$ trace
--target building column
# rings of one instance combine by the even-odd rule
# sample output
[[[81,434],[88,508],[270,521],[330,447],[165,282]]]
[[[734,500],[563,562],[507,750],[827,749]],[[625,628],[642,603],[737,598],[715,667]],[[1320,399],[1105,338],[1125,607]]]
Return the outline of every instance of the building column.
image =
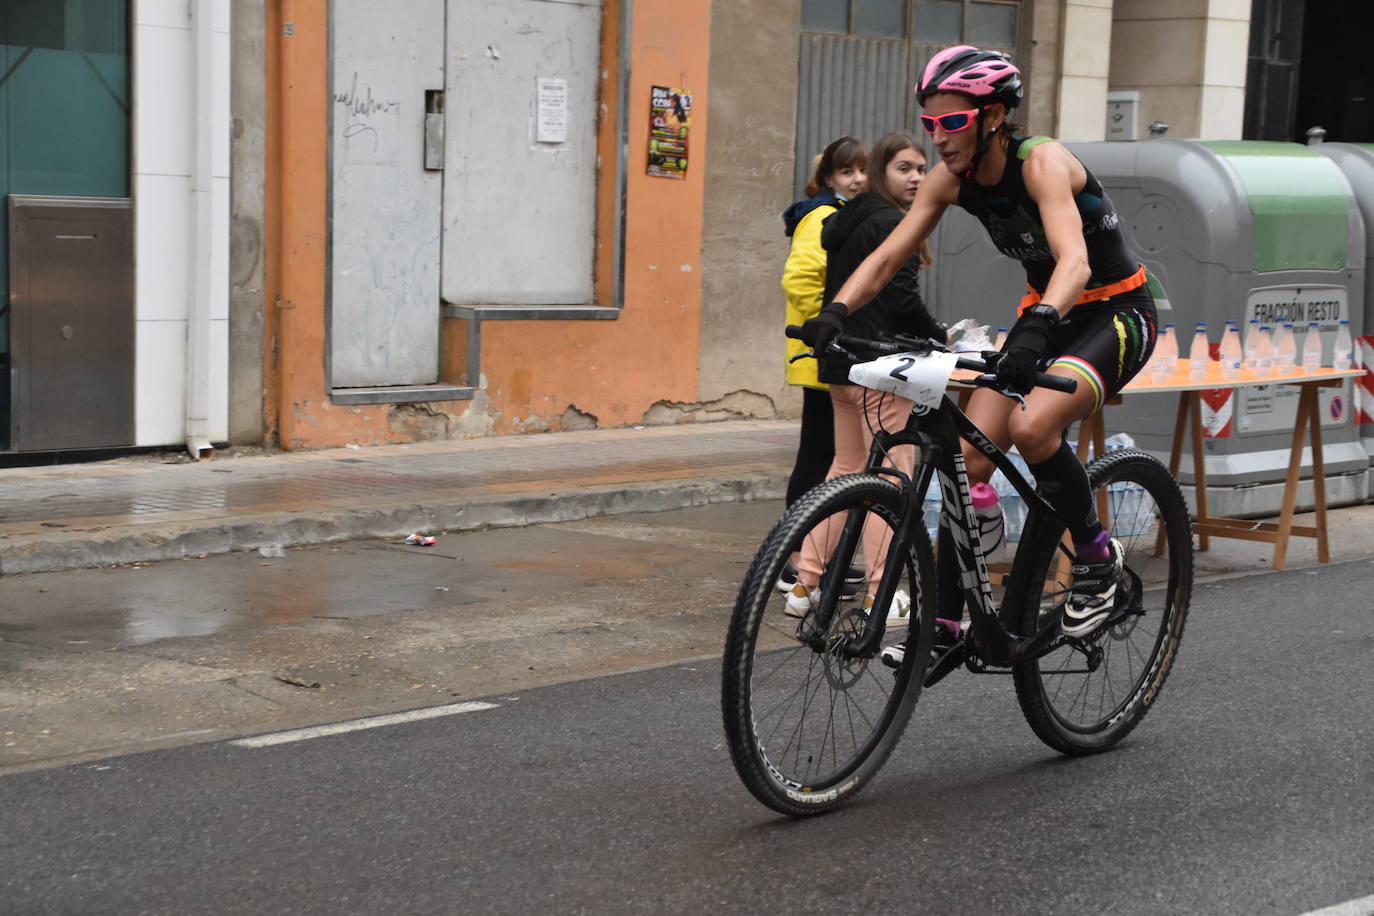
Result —
[[[1112,32],[1113,0],[1066,0],[1062,9],[1060,51],[1060,77],[1056,121],[1058,138],[1067,141],[1097,141],[1105,139],[1109,69],[1113,49],[1108,37]]]
[[[263,228],[264,216],[263,200],[266,93],[266,35],[265,0],[233,0],[231,18],[231,88],[232,142],[230,158],[230,249],[228,423],[229,440],[236,444],[260,443],[264,437],[264,379]]]
[[[1115,90],[1138,90],[1141,94],[1139,136],[1148,136],[1147,125],[1159,119],[1169,125],[1169,136],[1204,139],[1241,139],[1243,128],[1251,0],[1115,0],[1111,44],[1111,87]]]

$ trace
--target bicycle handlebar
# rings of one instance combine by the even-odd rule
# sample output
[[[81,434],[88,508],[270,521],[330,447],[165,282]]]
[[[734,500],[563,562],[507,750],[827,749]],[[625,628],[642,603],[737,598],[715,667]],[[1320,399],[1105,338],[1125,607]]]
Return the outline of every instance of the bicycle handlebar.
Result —
[[[854,356],[849,350],[853,349],[870,352],[876,355],[890,355],[899,353],[945,351],[945,347],[931,340],[897,335],[891,340],[872,340],[844,334],[837,334],[831,344],[832,348],[838,346],[840,354]],[[987,387],[998,387],[986,358],[995,351],[984,351],[981,359],[972,353],[959,356],[956,368],[983,373],[974,383]],[[1039,372],[1035,376],[1035,386],[1073,394],[1078,386],[1075,379]],[[785,335],[790,338],[800,339],[801,326],[787,325]]]

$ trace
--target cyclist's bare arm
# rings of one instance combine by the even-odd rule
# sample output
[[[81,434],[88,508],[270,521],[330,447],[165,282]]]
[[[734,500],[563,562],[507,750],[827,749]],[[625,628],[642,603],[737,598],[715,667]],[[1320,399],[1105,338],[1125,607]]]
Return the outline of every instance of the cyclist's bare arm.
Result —
[[[1059,142],[1047,142],[1032,149],[1023,168],[1024,181],[1028,192],[1038,205],[1049,245],[1055,260],[1055,267],[1042,297],[1043,302],[1054,306],[1062,317],[1068,313],[1083,291],[1091,275],[1081,216],[1074,199],[1076,191],[1081,191],[1086,181],[1086,170]]]
[[[920,247],[933,231],[948,206],[958,201],[958,181],[941,162],[934,167],[921,184],[910,210],[883,243],[868,256],[843,285],[834,300],[844,303],[851,313],[871,301],[892,279],[900,268]]]

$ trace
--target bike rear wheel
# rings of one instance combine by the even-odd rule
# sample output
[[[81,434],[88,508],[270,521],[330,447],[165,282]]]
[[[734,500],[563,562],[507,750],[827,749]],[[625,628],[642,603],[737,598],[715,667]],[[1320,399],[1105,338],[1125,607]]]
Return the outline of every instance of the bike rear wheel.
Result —
[[[1093,461],[1087,470],[1094,492],[1108,496],[1108,514],[1103,520],[1122,546],[1131,598],[1099,631],[1083,639],[1060,638],[1052,652],[1016,666],[1014,676],[1018,699],[1030,727],[1047,745],[1066,754],[1079,755],[1104,751],[1124,739],[1150,709],[1167,677],[1181,638],[1190,600],[1193,571],[1192,531],[1187,509],[1177,483],[1163,464],[1145,452],[1131,449],[1111,452]],[[1020,617],[1021,633],[1029,636],[1050,620],[1058,620],[1071,582],[1058,545],[1062,530],[1046,532],[1030,581],[1046,583],[1039,593],[1029,589]]]
[[[921,678],[913,674],[925,671],[933,637],[934,569],[926,531],[918,522],[911,542],[882,574],[910,598],[909,614],[885,628],[881,642],[859,658],[849,651],[865,627],[864,595],[878,592],[878,583],[863,582],[849,600],[840,596],[845,573],[852,564],[862,567],[858,547],[861,524],[876,525],[886,549],[904,511],[902,490],[878,475],[861,474],[835,478],[810,491],[783,516],[760,548],[743,583],[734,608],[724,651],[722,679],[722,712],[732,760],[744,784],[761,803],[793,817],[818,814],[838,806],[875,775],[900,738],[921,690]],[[808,535],[825,564],[819,606],[798,618],[787,615],[787,597],[776,585],[790,557],[802,549]],[[881,648],[901,642],[908,646],[902,664],[895,669],[883,666]]]

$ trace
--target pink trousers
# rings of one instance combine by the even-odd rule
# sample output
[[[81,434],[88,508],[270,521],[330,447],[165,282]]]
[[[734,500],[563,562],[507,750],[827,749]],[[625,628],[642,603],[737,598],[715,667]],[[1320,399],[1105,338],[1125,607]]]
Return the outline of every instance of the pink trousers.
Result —
[[[826,479],[862,471],[866,464],[873,436],[870,429],[902,430],[912,407],[911,401],[888,394],[883,394],[855,385],[832,385],[830,391],[834,414],[835,456]],[[798,561],[799,581],[811,588],[818,584],[841,533],[846,517],[845,513],[836,513],[812,530],[805,540]],[[869,594],[873,593],[883,573],[888,548],[893,529],[881,520],[869,517],[862,534],[862,547]],[[910,475],[914,469],[915,447],[902,446],[892,450],[884,463]]]

